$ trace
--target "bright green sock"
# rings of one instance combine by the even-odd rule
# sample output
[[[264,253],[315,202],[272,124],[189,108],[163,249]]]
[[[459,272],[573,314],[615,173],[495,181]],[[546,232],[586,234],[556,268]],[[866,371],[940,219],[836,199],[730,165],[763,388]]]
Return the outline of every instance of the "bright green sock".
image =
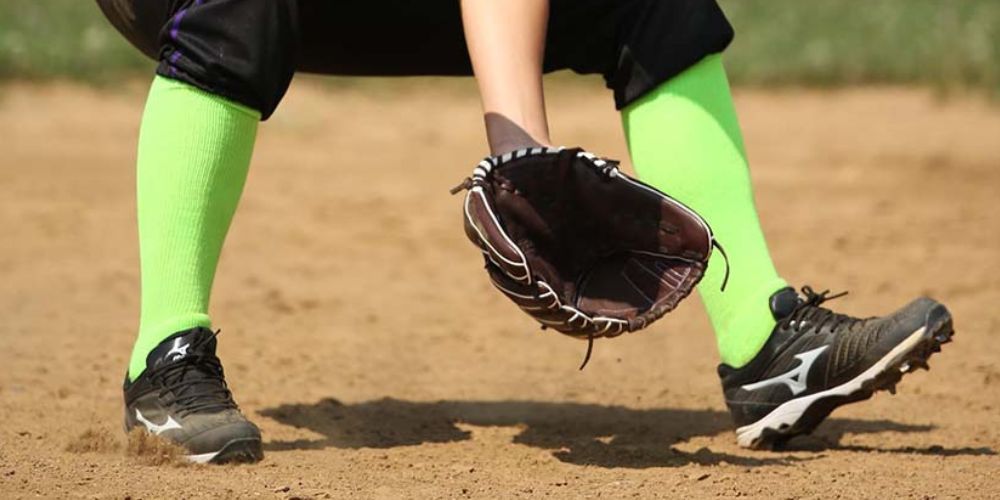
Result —
[[[130,378],[134,380],[145,368],[147,354],[168,336],[185,329],[211,326],[208,310],[209,297],[222,246],[244,186],[260,117],[259,113],[174,80],[157,77],[152,84],[141,125],[137,167],[137,193],[141,267],[141,315],[139,332],[129,367]]]
[[[757,216],[744,146],[727,79],[720,55],[712,55],[665,83],[625,109],[622,117],[634,165],[640,179],[675,197],[705,217],[729,256],[731,275],[725,291],[720,291],[726,264],[718,251],[713,255],[699,291],[714,327],[722,362],[734,367],[741,367],[751,360],[765,343],[775,324],[769,308],[769,297],[786,284],[775,271]]]

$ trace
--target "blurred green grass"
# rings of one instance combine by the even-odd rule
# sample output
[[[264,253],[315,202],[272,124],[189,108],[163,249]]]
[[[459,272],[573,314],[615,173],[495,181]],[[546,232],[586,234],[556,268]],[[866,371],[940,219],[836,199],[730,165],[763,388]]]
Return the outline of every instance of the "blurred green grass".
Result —
[[[765,86],[784,85],[826,86],[875,83],[896,84],[927,84],[941,88],[982,88],[1000,94],[1000,0],[720,0],[737,30],[737,39],[726,57],[733,83]],[[92,0],[1,0],[0,5],[0,79],[39,79],[66,78],[100,83],[149,70],[154,66],[137,53],[108,25]]]
[[[985,88],[1000,92],[1000,0],[723,0],[722,4],[737,30],[737,37],[727,56],[727,66],[735,81],[742,84],[838,85],[872,83],[923,84]]]
[[[108,82],[122,75],[151,69],[153,65],[128,44],[108,23],[93,0],[0,0],[0,79],[39,79],[66,78],[97,82]]]

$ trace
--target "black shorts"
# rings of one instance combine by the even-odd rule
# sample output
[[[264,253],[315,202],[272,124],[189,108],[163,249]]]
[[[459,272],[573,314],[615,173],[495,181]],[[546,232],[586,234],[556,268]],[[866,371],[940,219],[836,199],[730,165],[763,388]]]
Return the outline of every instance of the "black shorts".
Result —
[[[132,44],[159,63],[157,74],[184,82],[259,110],[265,119],[273,113],[296,71],[336,75],[394,76],[423,75],[472,75],[472,70],[465,44],[458,0],[96,0],[108,19]],[[602,74],[620,109],[711,53],[722,52],[732,40],[733,31],[715,0],[551,0],[545,63],[545,72],[567,69],[583,74]]]

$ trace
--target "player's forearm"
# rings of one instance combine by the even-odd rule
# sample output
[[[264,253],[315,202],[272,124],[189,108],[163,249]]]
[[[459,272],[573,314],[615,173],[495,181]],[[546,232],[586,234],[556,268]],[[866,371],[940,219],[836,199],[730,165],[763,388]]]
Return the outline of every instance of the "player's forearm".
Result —
[[[549,7],[549,0],[462,0],[462,13],[468,47],[480,91],[491,149],[495,154],[511,149],[511,145],[521,145],[528,143],[547,145],[549,140],[542,85],[542,72]]]

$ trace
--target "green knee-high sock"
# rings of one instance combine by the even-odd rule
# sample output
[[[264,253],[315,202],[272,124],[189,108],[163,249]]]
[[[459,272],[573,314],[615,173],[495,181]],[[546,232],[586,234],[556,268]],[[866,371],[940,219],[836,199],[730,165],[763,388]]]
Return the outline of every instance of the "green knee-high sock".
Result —
[[[184,329],[212,326],[207,312],[210,293],[222,245],[244,186],[260,117],[259,113],[174,80],[157,77],[152,84],[141,124],[137,168],[137,193],[141,267],[141,315],[139,332],[129,367],[130,378],[134,380],[145,369],[147,354],[166,337]]]
[[[713,54],[654,90],[623,111],[623,123],[635,169],[642,180],[673,196],[705,217],[728,254],[732,274],[724,292],[720,290],[726,264],[717,251],[713,257],[699,290],[715,330],[722,362],[735,367],[743,366],[753,358],[766,341],[775,324],[767,301],[773,293],[786,285],[776,272],[768,251],[755,208],[750,177],[742,138],[721,56]]]

